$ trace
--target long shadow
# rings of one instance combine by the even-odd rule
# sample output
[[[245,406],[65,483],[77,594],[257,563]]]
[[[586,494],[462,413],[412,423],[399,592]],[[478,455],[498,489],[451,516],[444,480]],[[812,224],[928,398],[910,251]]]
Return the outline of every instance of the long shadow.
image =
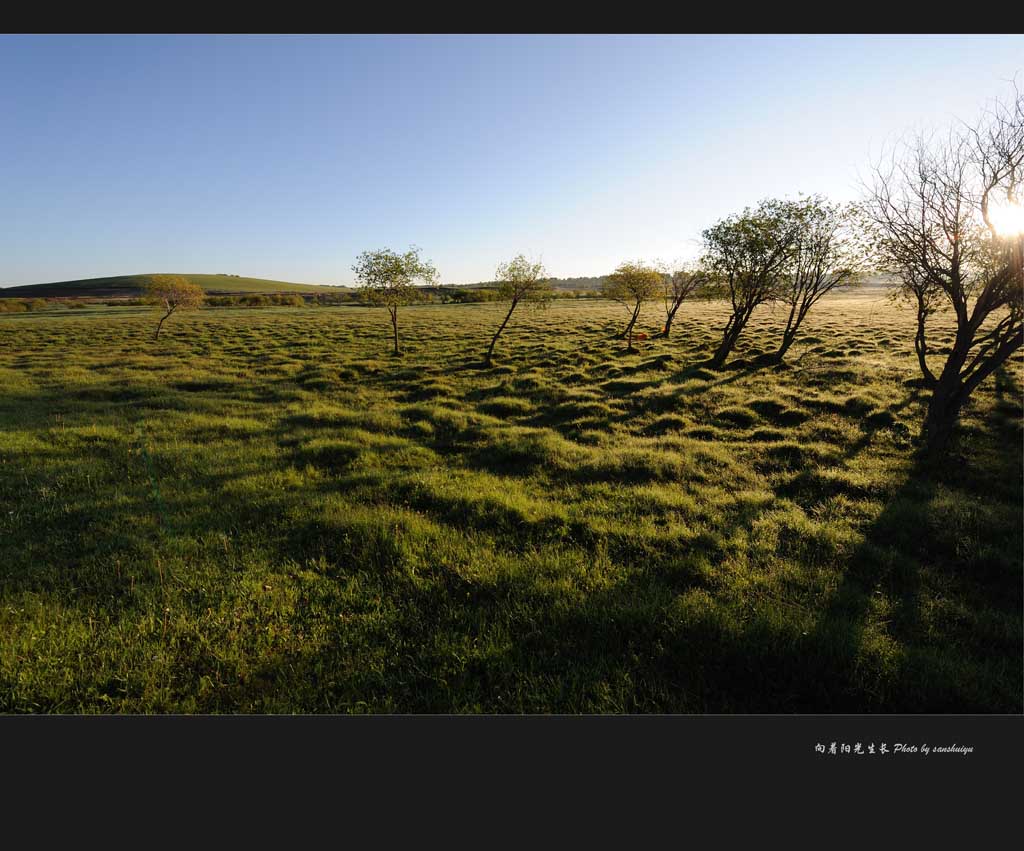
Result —
[[[687,395],[695,395],[703,393],[715,388],[731,384],[774,366],[770,363],[739,360],[728,363],[719,371],[712,370],[710,366],[711,360],[701,360],[690,365],[669,377],[668,381],[672,383],[681,383],[694,378],[705,380],[719,376],[723,371],[732,373],[726,377],[711,381],[702,387],[694,390],[688,391]]]
[[[902,485],[888,498],[884,509],[865,531],[863,541],[846,563],[839,583],[827,601],[807,641],[807,664],[817,672],[814,682],[830,684],[816,696],[817,711],[838,712],[993,712],[1020,711],[1020,678],[1006,690],[986,691],[950,678],[949,668],[960,664],[1003,666],[1009,656],[992,658],[993,653],[1018,654],[1015,668],[1020,669],[1019,646],[988,647],[980,636],[934,636],[934,618],[926,623],[922,611],[926,585],[930,603],[936,592],[968,609],[984,608],[1019,617],[1021,604],[1020,571],[1007,568],[1007,561],[962,549],[978,542],[958,538],[953,542],[936,537],[936,511],[949,512],[937,502],[943,494],[956,493],[957,501],[983,498],[983,492],[963,489],[970,478],[956,458],[942,468],[915,454]],[[863,675],[871,657],[886,640],[899,646],[900,665],[885,682],[869,683]],[[1020,466],[1005,456],[1002,469],[987,474],[1020,482]],[[951,632],[955,625],[941,624]]]
[[[1000,412],[1019,419],[1024,411],[1024,392],[1013,375],[1009,372],[1004,364],[995,373],[994,390],[997,401],[997,406]]]
[[[710,675],[715,659],[701,659],[705,639],[699,626],[691,633],[678,633],[666,619],[678,593],[711,587],[705,559],[719,544],[701,537],[671,553],[616,548],[622,541],[575,540],[549,550],[550,557],[585,565],[598,549],[608,554],[627,578],[609,588],[594,588],[569,607],[530,570],[479,578],[472,566],[440,561],[414,581],[404,570],[401,557],[383,541],[371,543],[371,550],[347,552],[350,536],[333,534],[331,558],[338,565],[350,565],[362,582],[379,588],[391,614],[377,624],[379,640],[386,649],[375,672],[348,662],[353,638],[341,621],[331,620],[326,638],[317,648],[269,660],[248,685],[235,692],[235,702],[260,707],[271,694],[289,693],[302,711],[345,710],[422,712],[669,711],[704,711],[693,695],[699,680]],[[436,641],[437,636],[486,638],[488,628],[497,622],[511,642],[463,661]],[[617,707],[601,696],[604,680],[633,678],[638,692]],[[756,520],[756,514],[736,510],[720,532],[723,540]],[[537,528],[515,550],[533,551]],[[439,519],[464,526],[457,513]]]
[[[848,461],[857,455],[871,443],[881,431],[892,430],[900,442],[910,446],[910,433],[903,424],[896,421],[895,416],[913,404],[918,402],[922,392],[920,388],[916,388],[899,403],[890,406],[878,414],[865,417],[861,422],[862,436],[845,450],[842,457],[844,461]]]
[[[866,646],[883,619],[885,634],[904,651],[911,645],[931,648],[922,607],[930,579],[937,571],[965,608],[974,603],[963,583],[980,599],[1004,612],[1019,611],[1019,576],[1002,574],[998,563],[982,578],[957,578],[964,564],[957,552],[929,543],[927,521],[939,488],[957,488],[960,470],[938,473],[914,465],[866,531],[863,543],[837,567],[838,581],[805,637],[791,636],[767,620],[714,613],[715,570],[726,562],[728,538],[748,531],[764,512],[738,510],[721,519],[714,533],[659,550],[638,541],[598,539],[590,529],[541,520],[523,525],[516,513],[500,508],[467,521],[459,500],[441,501],[412,492],[395,494],[450,528],[487,531],[499,523],[498,546],[526,554],[543,546],[571,552],[580,559],[580,586],[569,595],[528,569],[518,576],[478,578],[473,561],[493,558],[493,552],[474,553],[464,562],[440,560],[419,576],[409,575],[400,546],[386,534],[363,540],[350,528],[285,528],[272,500],[247,510],[242,500],[199,505],[192,495],[165,493],[165,506],[173,517],[190,517],[190,536],[273,523],[280,533],[261,541],[275,556],[301,563],[326,549],[337,587],[352,577],[392,606],[381,614],[369,611],[361,650],[352,650],[353,632],[345,625],[355,605],[346,598],[325,597],[325,615],[303,610],[303,627],[322,629],[318,643],[308,651],[283,653],[263,663],[254,676],[200,709],[236,709],[297,695],[291,707],[314,711],[372,708],[405,711],[815,711],[1020,711],[1019,703],[999,694],[982,699],[949,683],[940,654],[897,663],[888,678],[871,679],[877,667]],[[84,412],[143,410],[150,405],[215,403],[216,381],[208,385],[126,392],[116,388],[88,388],[72,400],[62,394],[4,397],[3,406],[12,412],[31,401],[41,430],[50,428],[49,413],[85,403]],[[445,631],[470,642],[495,622],[504,624],[505,639],[462,664],[436,638]],[[68,514],[66,535],[95,521],[91,511],[154,512],[146,485],[131,501]],[[74,589],[74,575],[60,575],[59,565],[47,565],[67,599],[98,600],[104,588]],[[619,573],[588,586],[585,561],[606,555]],[[989,476],[1020,480],[1019,452],[1005,452]],[[255,467],[209,475],[209,491],[218,493],[218,483],[255,471]],[[118,534],[113,524],[95,529],[97,541]],[[996,662],[1020,662],[1000,645]],[[848,449],[852,458],[871,441],[860,439]],[[875,598],[884,598],[889,613],[880,615]],[[60,532],[55,520],[41,534]],[[943,645],[934,654],[958,652]]]
[[[920,622],[921,563],[914,553],[916,536],[923,525],[928,506],[935,493],[936,483],[923,467],[914,464],[903,484],[888,500],[885,508],[865,532],[863,542],[853,553],[842,570],[839,582],[823,607],[805,643],[808,683],[813,691],[810,704],[818,712],[935,711],[929,707],[901,704],[899,696],[873,692],[858,672],[873,602],[882,595],[891,607],[887,631],[897,640],[912,640]]]
[[[770,616],[756,615],[740,625],[733,612],[719,617],[715,608],[715,565],[726,556],[722,543],[757,522],[762,510],[733,511],[716,531],[666,552],[608,549],[608,543],[583,542],[582,556],[603,549],[617,566],[620,578],[576,596],[571,606],[526,573],[481,581],[451,565],[437,565],[428,583],[402,580],[397,562],[370,558],[384,570],[398,570],[386,591],[403,609],[384,631],[393,646],[374,681],[342,664],[349,639],[341,626],[332,627],[330,639],[314,651],[270,662],[246,698],[255,701],[266,688],[286,688],[319,672],[338,670],[338,680],[314,698],[338,707],[359,692],[370,709],[387,710],[389,698],[398,700],[402,711],[847,712],[876,711],[1010,711],[1015,707],[1007,692],[961,690],[944,670],[942,654],[959,652],[945,643],[890,671],[864,648],[878,599],[885,600],[884,629],[888,637],[905,648],[934,646],[922,614],[927,575],[946,551],[931,552],[919,533],[941,481],[914,466],[865,534],[864,542],[837,567],[840,581],[802,637]],[[427,634],[472,635],[497,620],[512,639],[501,648],[458,665]],[[524,550],[552,541],[553,528],[528,530]],[[1013,578],[1003,578],[985,592],[990,605],[1005,596]],[[443,523],[460,524],[459,508],[453,504],[431,513]],[[676,616],[680,595],[691,601],[685,618]],[[509,542],[515,537],[515,518],[510,518]],[[352,563],[345,553],[333,553],[342,563]]]

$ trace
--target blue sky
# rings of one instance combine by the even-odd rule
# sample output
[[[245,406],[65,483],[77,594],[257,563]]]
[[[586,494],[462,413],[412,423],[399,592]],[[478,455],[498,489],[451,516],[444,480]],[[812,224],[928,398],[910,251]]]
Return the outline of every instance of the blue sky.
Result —
[[[448,283],[490,280],[497,264],[521,252],[540,258],[554,276],[603,275],[624,259],[667,259],[694,254],[703,227],[764,197],[820,192],[842,201],[857,197],[857,180],[883,145],[907,130],[974,118],[987,99],[1008,94],[1010,78],[1024,79],[1024,38],[1007,36],[402,36],[0,36],[0,286],[143,272],[228,273],[316,283],[351,283],[354,257],[365,248],[420,246]]]

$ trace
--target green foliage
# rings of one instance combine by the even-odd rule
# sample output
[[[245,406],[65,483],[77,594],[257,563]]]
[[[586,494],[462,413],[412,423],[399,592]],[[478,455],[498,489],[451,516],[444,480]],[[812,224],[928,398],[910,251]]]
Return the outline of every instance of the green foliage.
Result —
[[[38,312],[49,308],[50,304],[47,300],[38,298],[34,299],[19,300],[4,298],[0,298],[0,313]]]
[[[640,262],[631,262],[627,261],[619,265],[615,271],[607,277],[604,286],[604,295],[608,298],[621,303],[631,312],[631,317],[626,327],[619,336],[628,338],[628,350],[633,351],[633,338],[634,328],[639,317],[643,303],[656,297],[663,285],[663,276],[657,269]]]
[[[182,276],[166,275],[154,275],[145,287],[143,301],[156,306],[164,311],[155,331],[155,339],[158,339],[164,321],[175,312],[179,310],[191,310],[200,307],[205,297],[201,287]]]
[[[406,253],[399,254],[389,249],[362,252],[352,268],[360,285],[360,293],[369,303],[393,309],[419,300],[420,296],[416,286],[417,281],[423,284],[435,284],[437,276],[436,269],[427,261],[420,259],[420,248],[411,247]]]
[[[660,273],[653,267],[640,262],[627,262],[619,265],[614,272],[606,278],[603,290],[604,297],[624,303],[632,309],[635,304],[655,298],[658,294],[662,281]]]
[[[496,343],[501,334],[509,322],[519,302],[525,302],[537,308],[546,308],[555,296],[541,262],[530,262],[524,255],[520,254],[508,263],[498,264],[496,275],[498,281],[497,298],[510,303],[508,311],[492,338],[485,356],[485,363],[491,364]]]
[[[362,298],[371,305],[387,307],[390,316],[393,330],[394,355],[399,355],[398,307],[425,300],[423,292],[415,286],[418,280],[423,284],[436,284],[437,270],[428,262],[420,258],[420,249],[414,246],[404,254],[400,255],[388,249],[363,252],[352,267],[360,284],[359,292]]]
[[[183,310],[199,308],[205,298],[202,288],[182,276],[168,275],[154,275],[147,284],[144,291],[144,301],[149,304],[155,305],[169,312],[179,309]]]
[[[512,260],[497,267],[496,276],[498,283],[498,298],[516,303],[526,301],[540,307],[546,306],[554,296],[549,279],[541,262],[531,262],[521,253]]]
[[[794,202],[779,202],[781,210],[794,224],[793,242],[780,281],[779,297],[788,305],[808,308],[824,295],[837,289],[857,285],[870,270],[870,249],[858,224],[858,215],[854,206],[832,203],[820,195],[802,197]]]
[[[730,299],[734,306],[757,305],[778,297],[783,284],[785,267],[791,258],[793,244],[801,226],[792,202],[770,199],[761,202],[755,209],[747,208],[740,214],[726,217],[703,232],[704,248],[703,264],[713,273],[719,294]]]

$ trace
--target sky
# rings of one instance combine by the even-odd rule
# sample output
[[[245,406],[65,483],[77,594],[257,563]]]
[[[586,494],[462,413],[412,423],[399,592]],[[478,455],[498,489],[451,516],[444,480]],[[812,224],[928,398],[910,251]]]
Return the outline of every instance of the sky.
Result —
[[[625,260],[668,260],[696,255],[703,228],[764,198],[819,192],[837,201],[856,200],[873,158],[905,132],[976,118],[986,101],[1011,93],[1010,80],[1024,81],[1024,36],[19,36],[0,36],[0,287],[139,272],[225,273],[306,283],[352,284],[354,259],[363,250],[419,246],[447,284],[493,280],[496,265],[520,253],[542,260],[549,274],[560,277],[603,275]]]

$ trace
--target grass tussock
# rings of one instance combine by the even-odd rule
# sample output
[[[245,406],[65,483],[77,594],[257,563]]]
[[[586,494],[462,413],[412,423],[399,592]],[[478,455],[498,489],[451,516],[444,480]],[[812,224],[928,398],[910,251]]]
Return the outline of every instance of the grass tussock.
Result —
[[[522,318],[503,335],[494,366],[482,364],[483,349],[502,316],[500,305],[418,306],[402,312],[403,357],[390,358],[386,315],[368,309],[218,309],[174,317],[154,344],[152,313],[134,306],[9,312],[0,325],[0,712],[1021,712],[1022,683],[1021,357],[981,387],[964,414],[948,472],[920,468],[913,455],[927,397],[916,372],[913,314],[861,296],[823,299],[780,369],[759,356],[777,349],[779,330],[767,316],[751,325],[727,370],[705,368],[726,315],[722,305],[684,306],[671,339],[654,337],[660,317],[643,313],[636,353],[611,337],[621,318],[614,304],[577,299]]]

